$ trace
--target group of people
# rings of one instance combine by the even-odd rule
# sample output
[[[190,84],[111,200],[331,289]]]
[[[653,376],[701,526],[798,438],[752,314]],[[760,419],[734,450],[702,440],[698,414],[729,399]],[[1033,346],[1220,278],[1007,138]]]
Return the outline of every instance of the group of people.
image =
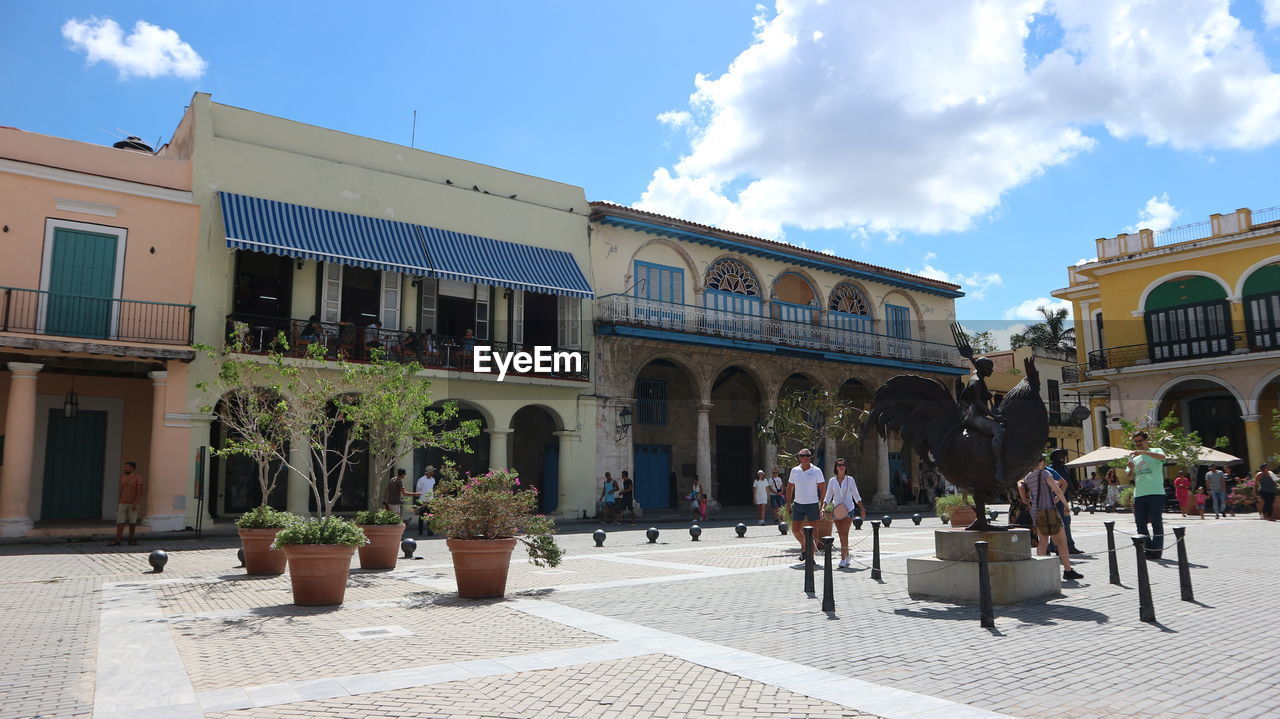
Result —
[[[469,363],[477,341],[472,329],[465,329],[463,337],[457,339],[439,338],[428,328],[419,332],[411,325],[400,331],[384,330],[380,321],[375,319],[362,328],[346,320],[330,326],[321,321],[318,315],[312,315],[299,331],[299,339],[304,343],[324,343],[332,354],[355,358],[367,358],[374,349],[382,349],[398,361],[417,361],[432,366],[465,366]],[[331,338],[336,338],[336,347],[330,347]],[[447,350],[453,350],[448,357],[441,357]]]
[[[601,525],[607,523],[616,525],[621,524],[621,518],[625,515],[629,515],[629,523],[634,525],[636,516],[635,503],[635,485],[627,470],[622,470],[621,475],[621,484],[615,481],[610,472],[606,472],[600,496],[598,501]]]
[[[383,503],[384,508],[395,512],[406,519],[413,515],[417,516],[417,536],[424,536],[424,528],[427,537],[434,536],[427,519],[430,514],[430,504],[434,497],[437,482],[435,465],[426,465],[422,475],[416,480],[413,492],[405,487],[406,469],[397,469],[395,477],[388,484]],[[411,504],[406,508],[405,502],[406,498],[411,500]]]
[[[827,478],[821,469],[812,465],[812,451],[804,447],[797,454],[798,465],[791,469],[784,489],[782,503],[790,507],[792,533],[801,546],[800,561],[805,562],[817,548],[806,545],[803,527],[807,524],[815,526],[814,536],[828,536],[833,526],[839,537],[841,558],[838,565],[841,569],[849,567],[849,531],[855,511],[865,521],[866,511],[854,477],[847,473],[847,463],[842,457],[835,460],[835,474]],[[762,471],[758,476],[757,483],[762,479]],[[775,484],[774,496],[778,496]]]

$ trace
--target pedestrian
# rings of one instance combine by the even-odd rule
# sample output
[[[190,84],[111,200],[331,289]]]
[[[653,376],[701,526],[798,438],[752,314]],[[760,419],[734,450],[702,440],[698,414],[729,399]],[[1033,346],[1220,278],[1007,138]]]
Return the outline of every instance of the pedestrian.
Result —
[[[816,526],[820,518],[819,503],[825,489],[825,481],[822,470],[811,464],[812,454],[809,449],[803,448],[796,454],[799,464],[791,469],[787,487],[787,500],[791,507],[792,532],[801,546],[800,561],[806,561],[812,548],[805,546],[802,528],[806,523]]]
[[[1044,460],[1036,462],[1036,467],[1017,483],[1020,498],[1027,504],[1031,511],[1033,524],[1039,539],[1037,549],[1038,556],[1045,556],[1049,554],[1051,540],[1056,544],[1060,561],[1063,567],[1063,580],[1078,580],[1083,576],[1072,568],[1063,524],[1055,505],[1055,501],[1065,503],[1066,500],[1062,485],[1045,466]]]
[[[424,524],[426,525],[426,533],[428,537],[435,535],[430,528],[428,523],[424,522],[424,518],[430,514],[430,502],[432,501],[437,480],[435,476],[436,468],[432,465],[427,465],[424,469],[422,474],[415,483],[415,491],[417,495],[418,533],[419,537],[423,536]]]
[[[1130,453],[1126,466],[1126,473],[1130,481],[1134,485],[1133,512],[1138,533],[1148,536],[1145,543],[1146,558],[1157,561],[1162,557],[1163,539],[1163,526],[1162,513],[1165,500],[1163,469],[1165,453],[1161,448],[1151,448],[1148,433],[1140,431],[1132,435],[1131,439],[1135,447]]]
[[[784,506],[785,502],[785,495],[784,482],[780,475],[780,468],[775,465],[772,469],[772,475],[770,479],[770,483],[773,491],[772,498],[772,505],[776,515],[778,509]]]
[[[633,504],[635,489],[633,480],[631,479],[627,470],[621,471],[621,491],[618,496],[618,501],[615,513],[615,517],[620,520],[624,513],[630,513],[630,524],[635,524],[635,517]],[[615,524],[620,524],[620,521],[615,521]]]
[[[841,559],[838,565],[841,569],[849,567],[849,529],[852,523],[852,513],[858,510],[862,519],[866,520],[866,510],[859,492],[854,478],[846,474],[846,462],[842,457],[835,460],[835,475],[830,478],[826,485],[824,503],[830,507],[835,528],[840,539]]]
[[[1277,476],[1271,471],[1268,463],[1262,463],[1255,477],[1258,494],[1262,501],[1260,518],[1270,521],[1275,521],[1273,514],[1273,508],[1277,492]]]
[[[144,487],[144,479],[137,471],[137,463],[132,461],[126,461],[123,466],[123,473],[120,479],[117,503],[115,537],[113,541],[109,542],[109,546],[119,546],[122,542],[125,525],[128,524],[128,545],[136,545],[135,533],[139,517],[139,507]]]
[[[618,488],[616,483],[613,479],[610,472],[606,472],[599,501],[605,517],[600,520],[599,524],[611,523],[613,522],[616,498]]]
[[[1055,501],[1054,506],[1059,515],[1067,541],[1067,547],[1069,554],[1078,555],[1086,553],[1075,545],[1071,529],[1072,515],[1069,511],[1066,498],[1070,492],[1070,484],[1058,470],[1068,471],[1062,463],[1066,458],[1066,450],[1060,449],[1054,451],[1050,456],[1054,463],[1045,467],[1062,490],[1063,501]],[[1057,551],[1055,542],[1051,541],[1048,550],[1052,553]]]
[[[1106,484],[1106,492],[1105,505],[1109,511],[1114,511],[1118,506],[1120,489],[1118,476],[1115,468],[1108,468],[1105,478]]]
[[[753,500],[757,507],[758,513],[758,525],[765,525],[765,511],[770,501],[769,497],[771,484],[767,478],[763,470],[758,470],[755,479],[752,484],[753,494]]]
[[[1175,478],[1173,482],[1176,500],[1182,517],[1187,517],[1187,511],[1190,507],[1189,502],[1192,482],[1185,470],[1180,470]]]
[[[403,497],[419,497],[418,492],[411,492],[404,487],[406,476],[406,470],[401,468],[396,470],[394,478],[389,482],[384,499],[384,508],[395,513],[403,518]]]
[[[1196,512],[1202,520],[1205,519],[1205,506],[1208,498],[1204,488],[1198,488],[1193,496]]]
[[[696,523],[701,518],[700,501],[702,494],[701,487],[697,476],[695,475],[691,483],[691,488],[687,496],[692,513],[692,517],[691,521]]]
[[[1211,497],[1215,519],[1221,518],[1225,514],[1227,497],[1226,486],[1226,475],[1221,465],[1214,465],[1206,475],[1207,486]]]

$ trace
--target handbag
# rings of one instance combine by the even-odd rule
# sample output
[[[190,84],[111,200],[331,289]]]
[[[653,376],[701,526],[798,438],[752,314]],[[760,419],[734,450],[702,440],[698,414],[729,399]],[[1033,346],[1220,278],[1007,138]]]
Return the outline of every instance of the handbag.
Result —
[[[836,504],[833,512],[835,520],[841,520],[849,518],[849,511],[847,505],[843,503]]]

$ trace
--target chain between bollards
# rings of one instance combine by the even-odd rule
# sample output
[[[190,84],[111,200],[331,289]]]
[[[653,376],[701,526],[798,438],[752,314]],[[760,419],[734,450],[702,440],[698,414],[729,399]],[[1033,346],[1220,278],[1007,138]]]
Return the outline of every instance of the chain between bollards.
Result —
[[[871,580],[881,580],[880,551],[879,533],[880,525],[880,520],[874,520],[871,522],[873,531],[873,557],[871,575]]]
[[[809,595],[813,595],[815,591],[814,571],[815,567],[814,556],[814,527],[810,525],[805,525],[802,529],[804,540],[804,592]]]
[[[1118,568],[1118,561],[1115,550],[1114,533],[1115,520],[1103,522],[1107,532],[1108,565],[1109,567],[1109,583],[1116,585],[1121,585]]]
[[[1177,541],[1177,548],[1179,579],[1181,596],[1182,601],[1195,602],[1191,583],[1188,559],[1184,539],[1185,527],[1179,526],[1172,529]]]
[[[988,555],[989,543],[985,541],[976,541],[974,545],[978,559],[980,622],[981,628],[995,628],[992,594],[988,561]]]
[[[1137,560],[1137,572],[1140,603],[1140,621],[1152,623],[1156,621],[1146,561],[1145,550],[1147,535],[1138,534],[1131,537],[1135,549]]]
[[[823,544],[824,552],[824,562],[823,595],[821,609],[824,613],[835,612],[832,559],[832,549],[834,541],[833,537],[827,536],[820,539]]]

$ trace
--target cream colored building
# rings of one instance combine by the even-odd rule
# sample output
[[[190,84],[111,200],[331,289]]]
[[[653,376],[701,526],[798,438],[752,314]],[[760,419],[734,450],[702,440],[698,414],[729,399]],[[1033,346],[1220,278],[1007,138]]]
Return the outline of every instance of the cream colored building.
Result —
[[[992,376],[986,380],[986,384],[998,400],[1025,378],[1024,360],[1034,354],[1040,378],[1040,394],[1045,403],[1050,425],[1048,444],[1049,448],[1065,448],[1073,458],[1085,452],[1081,422],[1071,416],[1073,410],[1081,404],[1081,397],[1072,392],[1064,391],[1063,371],[1067,368],[1073,369],[1076,363],[1075,354],[1071,351],[1024,347],[1014,350],[1006,350],[982,355],[991,359],[994,366]]]
[[[474,454],[449,457],[469,471],[512,466],[543,493],[543,511],[572,517],[594,508],[595,403],[590,376],[596,362],[591,331],[582,321],[590,316],[588,206],[581,188],[225,105],[197,93],[163,155],[192,161],[194,200],[201,208],[195,292],[201,310],[195,333],[198,342],[221,346],[231,320],[246,322],[252,351],[261,351],[280,330],[297,343],[308,338],[324,343],[330,355],[365,356],[371,343],[400,348],[432,381],[435,400],[457,400],[466,418],[482,419],[484,431],[473,443]],[[475,345],[517,350],[538,345],[578,351],[586,362],[581,371],[505,377],[474,372],[469,354]],[[257,485],[241,462],[223,461],[210,467],[207,512],[214,517],[234,515],[259,501]],[[221,442],[221,429],[199,410],[216,399],[193,393],[187,409],[192,416],[191,450]],[[346,511],[365,508],[374,478],[359,466],[337,508]],[[309,511],[307,486],[294,477],[271,500],[296,512]],[[440,452],[418,448],[401,461],[414,477],[427,464],[441,465]],[[193,364],[191,383],[210,378],[214,364],[203,359]],[[305,467],[300,440],[294,458]]]

